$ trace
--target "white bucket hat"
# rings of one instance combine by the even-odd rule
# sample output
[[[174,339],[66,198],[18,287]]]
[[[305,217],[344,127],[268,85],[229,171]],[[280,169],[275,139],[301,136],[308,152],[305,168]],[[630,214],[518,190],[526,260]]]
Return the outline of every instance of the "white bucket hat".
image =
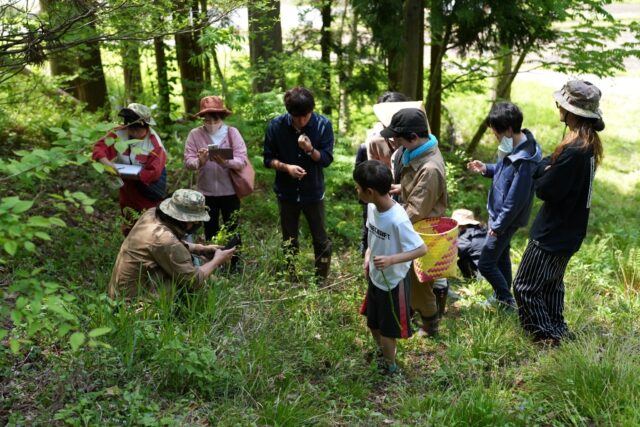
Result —
[[[390,126],[391,121],[394,115],[399,111],[403,109],[411,108],[415,109],[419,109],[426,113],[425,108],[422,101],[408,101],[406,102],[387,102],[375,104],[373,105],[373,109],[374,113],[380,122],[386,127]]]

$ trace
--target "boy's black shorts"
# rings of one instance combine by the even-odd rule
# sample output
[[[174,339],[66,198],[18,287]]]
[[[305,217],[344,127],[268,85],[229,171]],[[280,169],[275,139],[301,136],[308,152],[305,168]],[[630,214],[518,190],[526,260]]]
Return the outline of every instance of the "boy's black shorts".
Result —
[[[409,338],[412,334],[410,323],[410,281],[407,276],[394,288],[390,292],[382,290],[375,286],[369,278],[368,283],[366,314],[367,318],[367,326],[372,329],[379,329],[382,336],[392,338]],[[393,311],[390,298],[390,294],[393,301]]]

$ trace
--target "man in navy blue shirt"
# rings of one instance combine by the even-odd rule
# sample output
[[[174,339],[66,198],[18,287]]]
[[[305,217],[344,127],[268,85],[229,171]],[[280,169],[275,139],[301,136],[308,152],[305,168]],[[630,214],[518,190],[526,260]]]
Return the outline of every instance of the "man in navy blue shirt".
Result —
[[[307,221],[312,235],[315,258],[315,274],[321,284],[325,284],[329,272],[331,253],[331,244],[325,228],[325,219],[324,196],[325,189],[323,169],[332,163],[334,138],[331,122],[325,117],[314,112],[315,103],[313,95],[307,88],[296,87],[285,92],[284,103],[288,112],[271,120],[266,131],[263,154],[265,167],[276,169],[275,182],[273,188],[278,200],[282,233],[286,251],[292,255],[298,252],[299,217],[302,211]]]

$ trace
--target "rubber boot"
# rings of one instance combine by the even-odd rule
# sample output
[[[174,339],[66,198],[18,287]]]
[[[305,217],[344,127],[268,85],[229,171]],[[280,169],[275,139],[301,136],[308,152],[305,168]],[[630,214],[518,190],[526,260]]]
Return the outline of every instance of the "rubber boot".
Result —
[[[318,286],[326,286],[327,282],[328,274],[329,276],[331,257],[331,253],[329,252],[317,258],[315,264],[315,274]]]
[[[329,241],[324,248],[320,253],[315,253],[315,274],[318,286],[326,286],[326,284],[330,269],[332,247]]]
[[[438,309],[437,313],[440,318],[443,317],[446,311],[446,305],[448,294],[449,286],[443,288],[433,289],[434,294],[436,298],[436,304]]]
[[[440,317],[438,313],[437,313],[430,317],[422,317],[422,329],[425,335],[429,337],[433,337],[437,335],[439,331]]]

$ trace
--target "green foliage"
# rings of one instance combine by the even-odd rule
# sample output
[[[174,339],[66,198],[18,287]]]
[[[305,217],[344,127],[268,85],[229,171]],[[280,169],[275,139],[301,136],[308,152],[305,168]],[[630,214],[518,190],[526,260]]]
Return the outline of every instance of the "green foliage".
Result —
[[[159,385],[169,391],[183,393],[187,390],[191,390],[201,396],[208,398],[213,398],[218,395],[228,397],[232,393],[239,378],[234,378],[219,360],[214,350],[210,348],[190,345],[181,338],[177,337],[165,344],[149,361],[151,368],[156,371],[159,377]]]
[[[178,425],[172,417],[158,417],[160,410],[158,403],[146,401],[145,394],[133,383],[128,383],[123,390],[117,386],[108,387],[104,389],[84,394],[75,402],[69,403],[55,413],[53,419],[70,426],[80,426],[104,424],[108,421],[109,423],[139,426]],[[100,410],[106,406],[107,411]]]
[[[25,213],[33,206],[33,200],[21,200],[18,196],[1,198],[0,201],[0,224],[2,224],[2,228],[0,228],[0,242],[6,254],[13,257],[21,246],[29,252],[34,252],[36,248],[33,239],[50,240],[50,235],[45,231],[52,226],[65,226],[65,224],[60,218],[54,217],[47,218],[39,215],[36,216],[26,217]],[[0,256],[0,263],[7,263],[4,258]]]
[[[38,340],[40,345],[50,345],[61,339],[65,339],[69,334],[68,341],[71,349],[75,351],[82,347],[85,343],[92,347],[101,345],[100,341],[96,339],[110,332],[110,328],[97,328],[92,330],[86,335],[80,332],[71,332],[79,328],[79,320],[75,305],[77,301],[76,297],[59,284],[52,281],[45,281],[37,278],[41,273],[39,269],[31,271],[15,271],[12,284],[0,294],[5,301],[14,301],[11,306],[4,304],[0,306],[0,317],[10,316],[14,327],[9,331],[4,330],[0,331],[0,339],[9,338],[9,345],[13,353],[17,353],[23,345],[34,345]]]

